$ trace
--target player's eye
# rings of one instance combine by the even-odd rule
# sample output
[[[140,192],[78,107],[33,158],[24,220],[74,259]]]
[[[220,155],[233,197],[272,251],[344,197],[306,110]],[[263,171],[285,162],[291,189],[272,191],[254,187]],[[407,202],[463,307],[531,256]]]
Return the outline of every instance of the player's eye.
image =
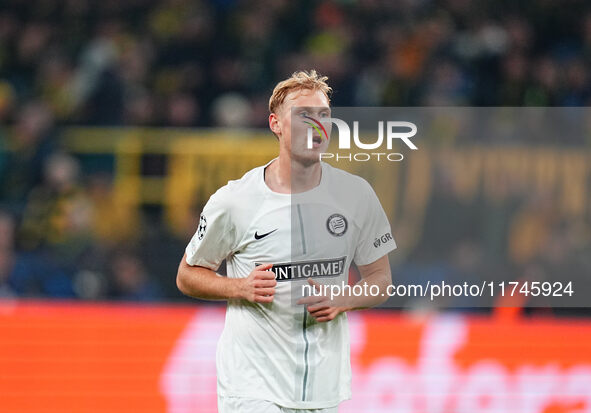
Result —
[[[300,116],[303,117],[307,117],[308,115],[309,114],[305,111],[301,111],[303,112],[300,112]]]
[[[328,112],[322,112],[320,115],[321,118],[328,118],[329,116]]]

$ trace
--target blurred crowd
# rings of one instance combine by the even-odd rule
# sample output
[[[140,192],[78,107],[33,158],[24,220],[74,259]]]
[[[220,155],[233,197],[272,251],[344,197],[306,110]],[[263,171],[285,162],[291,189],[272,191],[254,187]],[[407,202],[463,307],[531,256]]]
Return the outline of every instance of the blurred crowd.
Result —
[[[453,297],[439,301],[442,305],[453,307],[481,307],[485,306],[527,308],[531,312],[549,314],[591,314],[585,303],[589,288],[589,276],[591,272],[591,222],[584,216],[566,213],[560,210],[560,199],[551,191],[525,191],[517,181],[509,182],[509,192],[505,199],[495,199],[482,193],[475,197],[465,197],[458,184],[449,178],[449,172],[439,166],[433,174],[435,180],[426,213],[421,236],[417,246],[394,272],[397,282],[407,284],[445,281],[450,284],[493,282],[519,282],[517,290],[527,283],[528,292],[532,282],[545,283],[549,287],[559,282],[564,288],[571,282],[571,290],[579,298],[571,299],[567,288],[561,308],[551,308],[551,298],[530,295],[510,294],[501,295],[497,293],[494,297]],[[412,306],[412,300],[400,300]],[[567,303],[576,303],[571,309]]]
[[[64,151],[59,142],[60,128],[66,125],[208,127],[266,127],[268,98],[275,83],[298,69],[314,68],[330,77],[334,106],[591,106],[591,5],[583,0],[483,0],[334,0],[330,1],[242,0],[6,0],[0,3],[0,129],[0,296],[45,296],[70,298],[150,300],[179,297],[171,280],[160,277],[180,256],[185,240],[173,239],[153,221],[143,222],[141,232],[132,237],[125,231],[129,220],[110,197],[110,176],[82,174],[79,161]],[[399,274],[411,280],[432,270],[448,276],[473,271],[501,271],[518,274],[553,273],[562,267],[581,274],[590,274],[588,229],[578,222],[548,220],[552,203],[523,199],[491,212],[476,205],[463,205],[451,192],[434,194],[424,227],[432,231],[422,237],[432,243],[421,251],[437,252],[437,256],[413,256],[421,267],[405,266]],[[455,231],[454,222],[491,223],[478,215],[467,221],[471,211],[490,212],[504,224],[474,233],[459,234],[452,244],[438,235]],[[114,227],[121,228],[119,240],[104,236]],[[504,262],[489,262],[498,255],[506,257]]]
[[[314,67],[331,78],[335,106],[453,105],[578,106],[590,104],[591,6],[584,0],[485,0],[476,2],[467,0],[332,0],[328,1],[246,0],[4,0],[0,5],[0,121],[12,121],[31,103],[46,105],[58,123],[104,125],[227,126],[265,126],[268,97],[275,83],[297,69]]]
[[[0,297],[43,297],[97,299],[152,300],[165,297],[166,288],[148,273],[145,258],[147,252],[141,250],[144,244],[136,242],[139,236],[133,239],[126,237],[125,223],[115,204],[110,200],[109,183],[99,175],[93,176],[83,185],[77,159],[65,153],[57,152],[50,155],[43,164],[41,182],[25,194],[22,206],[9,202],[10,198],[2,198],[2,209],[0,213]],[[120,232],[108,231],[109,237],[105,237],[105,226],[120,225]]]

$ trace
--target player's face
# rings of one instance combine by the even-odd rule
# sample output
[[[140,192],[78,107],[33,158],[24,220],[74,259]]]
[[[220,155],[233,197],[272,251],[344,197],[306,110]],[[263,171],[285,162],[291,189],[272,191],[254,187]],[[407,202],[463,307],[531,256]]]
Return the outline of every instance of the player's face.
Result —
[[[327,150],[331,131],[331,123],[326,121],[330,116],[330,109],[327,97],[320,91],[305,89],[292,92],[286,96],[278,115],[278,120],[281,130],[279,137],[281,146],[289,154],[292,160],[306,164],[318,162],[321,154]],[[308,129],[312,131],[312,147],[308,148]]]

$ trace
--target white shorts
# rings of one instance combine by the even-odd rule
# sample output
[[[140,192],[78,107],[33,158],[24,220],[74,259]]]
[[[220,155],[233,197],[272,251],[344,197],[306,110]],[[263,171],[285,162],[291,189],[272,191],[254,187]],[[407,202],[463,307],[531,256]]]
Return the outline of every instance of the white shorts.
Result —
[[[338,406],[328,408],[316,409],[295,409],[283,407],[269,401],[238,397],[228,397],[218,396],[218,413],[338,413]]]

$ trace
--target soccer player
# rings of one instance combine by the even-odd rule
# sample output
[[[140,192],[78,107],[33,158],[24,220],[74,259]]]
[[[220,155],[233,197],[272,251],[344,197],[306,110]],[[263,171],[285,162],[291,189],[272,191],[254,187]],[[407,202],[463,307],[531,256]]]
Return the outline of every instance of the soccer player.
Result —
[[[276,85],[269,103],[269,127],[279,142],[279,156],[265,165],[252,170],[236,181],[231,181],[212,195],[202,212],[197,230],[187,247],[178,269],[177,284],[182,293],[196,298],[227,301],[226,323],[217,348],[218,409],[221,413],[337,412],[339,403],[351,397],[351,375],[349,341],[346,312],[377,305],[385,301],[385,290],[392,281],[387,254],[396,247],[387,218],[373,190],[366,181],[320,161],[320,154],[327,149],[329,137],[314,133],[311,146],[307,141],[307,130],[311,120],[320,121],[330,118],[330,86],[313,70],[298,72]],[[347,298],[346,302],[331,300],[318,293],[294,300],[307,282],[317,288],[325,282],[346,281],[351,262],[356,262],[361,276],[359,283],[377,287],[381,294]],[[223,259],[227,260],[227,278],[216,273]]]

